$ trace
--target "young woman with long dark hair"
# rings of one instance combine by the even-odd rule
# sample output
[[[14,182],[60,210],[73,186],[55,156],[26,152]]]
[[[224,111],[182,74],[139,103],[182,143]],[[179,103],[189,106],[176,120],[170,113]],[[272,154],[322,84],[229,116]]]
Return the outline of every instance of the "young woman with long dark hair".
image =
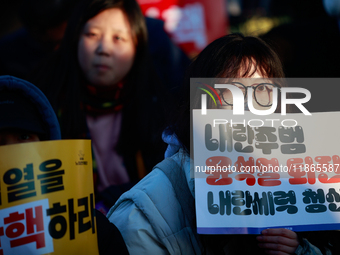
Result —
[[[80,2],[68,24],[62,44],[51,60],[37,72],[32,80],[40,87],[50,100],[59,118],[63,139],[86,138],[92,139],[97,181],[96,182],[97,198],[101,198],[99,194],[112,185],[125,184],[139,179],[152,169],[152,166],[163,158],[165,145],[161,140],[161,134],[166,102],[170,95],[165,93],[148,57],[147,44],[147,32],[144,18],[138,4],[135,0],[86,0]]]

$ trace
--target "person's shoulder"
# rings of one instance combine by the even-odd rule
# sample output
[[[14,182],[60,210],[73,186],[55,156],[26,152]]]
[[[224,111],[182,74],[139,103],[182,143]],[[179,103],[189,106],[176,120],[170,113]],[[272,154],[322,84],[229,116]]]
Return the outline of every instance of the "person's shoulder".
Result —
[[[128,191],[123,194],[117,201],[113,207],[109,210],[108,217],[118,210],[133,210],[134,208],[138,208],[145,213],[148,214],[153,210],[158,207],[162,207],[163,208],[167,206],[166,204],[172,204],[178,206],[176,197],[173,186],[167,175],[158,167],[174,167],[174,165],[165,165],[161,163],[167,163],[170,159],[165,159],[154,167],[152,171]],[[182,153],[178,152],[171,157],[170,156],[172,163],[179,167],[182,167],[182,161],[186,159],[182,157]]]
[[[133,200],[136,204],[140,200],[144,200],[148,197],[158,196],[164,192],[166,192],[165,189],[171,188],[171,184],[167,177],[160,169],[156,167],[133,187],[128,191],[123,194],[118,200],[116,204],[128,200]],[[157,201],[156,197],[155,199],[153,200]]]
[[[124,214],[137,208],[142,213],[149,215],[155,213],[156,208],[164,208],[168,205],[165,204],[176,204],[176,196],[171,182],[164,172],[159,168],[159,164],[157,164],[150,173],[141,180],[134,186],[130,190],[126,192],[119,198],[115,204],[109,211],[107,217],[110,218],[112,214],[119,214],[124,213]],[[176,158],[175,154],[172,158]]]

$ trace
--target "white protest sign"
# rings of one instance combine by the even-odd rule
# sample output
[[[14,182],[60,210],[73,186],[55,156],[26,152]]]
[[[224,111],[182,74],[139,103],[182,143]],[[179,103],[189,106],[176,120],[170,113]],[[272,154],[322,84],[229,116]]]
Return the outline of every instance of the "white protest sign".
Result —
[[[248,233],[259,234],[265,228],[287,228],[294,231],[308,231],[340,229],[340,137],[339,133],[340,119],[340,112],[315,113],[311,116],[300,114],[260,116],[247,112],[242,116],[234,116],[231,110],[213,109],[208,109],[206,115],[201,115],[201,109],[193,110],[193,150],[194,162],[192,169],[195,175],[195,195],[198,233],[205,234],[244,234]]]

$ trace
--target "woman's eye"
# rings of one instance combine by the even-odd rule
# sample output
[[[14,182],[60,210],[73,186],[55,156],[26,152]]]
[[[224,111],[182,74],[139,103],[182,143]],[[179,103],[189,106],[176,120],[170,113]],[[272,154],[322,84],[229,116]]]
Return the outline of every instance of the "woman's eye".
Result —
[[[256,88],[260,91],[266,91],[266,86],[265,85],[261,85]]]
[[[97,35],[95,33],[89,32],[84,34],[88,37],[94,37]]]
[[[122,36],[116,35],[115,37],[114,35],[114,40],[121,41],[122,40],[123,42],[124,38]]]

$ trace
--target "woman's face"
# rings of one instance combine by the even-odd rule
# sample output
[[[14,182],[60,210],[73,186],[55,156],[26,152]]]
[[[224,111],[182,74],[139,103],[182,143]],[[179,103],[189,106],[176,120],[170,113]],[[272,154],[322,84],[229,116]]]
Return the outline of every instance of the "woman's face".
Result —
[[[257,71],[253,73],[254,70],[251,70],[252,76],[242,78],[238,78],[232,79],[229,84],[233,84],[243,91],[244,95],[246,89],[251,86],[254,88],[256,87],[256,94],[252,89],[252,104],[256,110],[266,110],[271,107],[266,107],[272,104],[272,89],[271,85],[266,85],[271,83],[270,79],[267,78]],[[226,109],[233,109],[232,103],[233,97],[231,92],[227,89],[220,90],[220,95],[222,99],[222,107],[220,104],[219,108]],[[245,110],[248,110],[248,106],[247,101],[248,95],[245,99]],[[254,99],[256,95],[256,100]]]
[[[78,46],[78,61],[85,77],[90,84],[98,86],[113,86],[120,82],[128,73],[133,65],[135,53],[135,46],[130,25],[126,16],[121,9],[113,8],[101,12],[86,22],[80,36]]]

